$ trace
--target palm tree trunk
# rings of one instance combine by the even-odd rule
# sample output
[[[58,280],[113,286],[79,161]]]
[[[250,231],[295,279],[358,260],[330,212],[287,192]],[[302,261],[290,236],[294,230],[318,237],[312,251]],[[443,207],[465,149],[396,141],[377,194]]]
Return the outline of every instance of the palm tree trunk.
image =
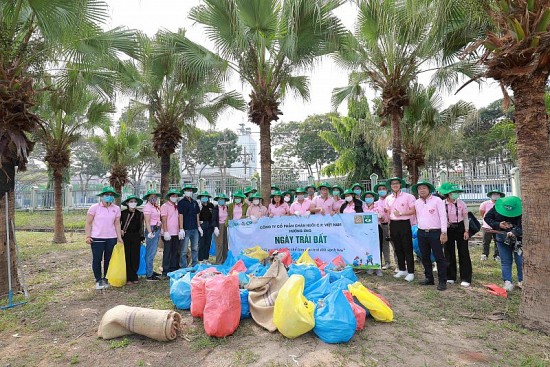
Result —
[[[402,117],[399,112],[394,112],[391,114],[392,146],[392,176],[397,177],[402,177],[403,173],[401,152],[402,150],[401,136],[400,127],[400,121]]]
[[[548,117],[546,113],[544,97],[545,87],[548,77],[544,72],[539,72],[527,77],[519,77],[511,86],[514,93],[515,105],[515,120],[517,132],[517,146],[521,178],[521,191],[523,195],[523,214],[522,218],[524,249],[524,288],[520,308],[521,322],[527,327],[541,330],[550,334],[550,282],[550,259],[548,255],[550,251],[550,215],[547,204],[547,198],[550,179],[550,149],[548,129]]]
[[[418,182],[419,178],[419,168],[415,161],[413,159],[410,175],[411,173],[411,184],[414,184]]]
[[[6,217],[5,194],[8,194],[8,223],[14,222],[15,209],[15,197],[14,193],[15,171],[15,167],[13,163],[5,160],[2,164],[2,168],[0,171],[0,296],[5,296],[8,292],[7,247]],[[15,245],[13,239],[13,232],[10,228],[10,244],[9,248],[11,259],[11,270],[12,288],[17,292],[20,287],[16,265],[16,256]]]
[[[263,198],[266,203],[269,198],[271,191],[271,177],[272,171],[271,167],[272,163],[271,156],[271,138],[270,125],[269,121],[265,115],[260,124],[260,147],[261,169],[261,193]]]
[[[53,174],[54,186],[54,201],[55,217],[54,232],[53,243],[66,243],[67,241],[64,233],[63,212],[63,206],[62,187],[63,173],[59,170],[54,170]]]
[[[166,193],[168,192],[170,175],[169,177],[170,171],[170,154],[166,153],[163,152],[160,157],[161,159],[161,197],[165,197]]]

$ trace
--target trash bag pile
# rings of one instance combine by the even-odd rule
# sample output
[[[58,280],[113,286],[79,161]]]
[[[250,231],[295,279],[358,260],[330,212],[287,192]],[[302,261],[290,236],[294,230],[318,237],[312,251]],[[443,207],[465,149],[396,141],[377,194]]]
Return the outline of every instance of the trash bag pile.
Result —
[[[313,259],[307,250],[302,253],[291,252],[288,248],[266,251],[257,246],[245,250],[235,258],[230,252],[224,264],[218,265],[201,264],[169,273],[171,300],[178,309],[190,310],[192,316],[202,318],[207,335],[215,337],[225,337],[234,333],[243,319],[251,318],[259,325],[272,332],[277,330],[287,338],[295,338],[312,331],[325,343],[347,343],[357,331],[365,328],[367,315],[380,322],[393,322],[393,312],[389,303],[385,298],[368,289],[359,281],[352,268],[340,255],[327,263],[318,258]]]

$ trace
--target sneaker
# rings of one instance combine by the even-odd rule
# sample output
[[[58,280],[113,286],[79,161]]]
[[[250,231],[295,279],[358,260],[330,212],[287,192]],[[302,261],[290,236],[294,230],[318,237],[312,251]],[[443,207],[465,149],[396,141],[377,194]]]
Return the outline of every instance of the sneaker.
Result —
[[[470,283],[468,282],[463,281],[460,285],[463,287],[470,287]]]
[[[153,276],[159,277],[160,275],[161,277],[161,274],[154,271],[153,272]]]
[[[400,271],[398,267],[396,267],[394,271],[394,273],[398,273]]]
[[[400,278],[405,277],[409,274],[408,273],[407,271],[398,271],[394,276],[394,278]]]
[[[483,256],[482,254],[480,260],[483,261],[487,261],[487,255],[483,254]]]
[[[523,289],[522,282],[523,281],[518,281],[517,283],[517,287],[521,289]]]
[[[382,270],[386,270],[390,268],[390,264],[386,264],[382,266]]]
[[[437,272],[437,265],[434,265],[432,271],[433,272]]]
[[[447,284],[445,283],[439,283],[437,287],[437,290],[440,291],[445,291],[447,288]]]
[[[95,283],[95,289],[97,290],[101,290],[105,288],[103,284],[103,280],[100,280]]]
[[[158,276],[154,275],[151,276],[146,278],[147,281],[158,281],[161,279]]]
[[[109,288],[110,286],[110,284],[109,284],[107,279],[105,278],[102,279],[104,287],[105,288]]]
[[[427,286],[431,285],[435,285],[433,278],[432,280],[428,279],[425,279],[424,281],[420,283],[420,285]]]
[[[511,281],[506,281],[504,282],[504,286],[503,288],[507,291],[512,291],[514,288],[514,286]]]
[[[381,269],[377,269],[379,270],[376,270],[376,276],[381,277],[383,276],[383,273]]]
[[[374,272],[372,269],[368,269],[367,271],[367,275],[368,274],[372,275]]]
[[[410,282],[414,280],[414,274],[412,273],[408,273],[408,274],[405,278],[406,281]]]
[[[447,280],[447,283],[449,284],[453,284],[456,282],[453,280]]]

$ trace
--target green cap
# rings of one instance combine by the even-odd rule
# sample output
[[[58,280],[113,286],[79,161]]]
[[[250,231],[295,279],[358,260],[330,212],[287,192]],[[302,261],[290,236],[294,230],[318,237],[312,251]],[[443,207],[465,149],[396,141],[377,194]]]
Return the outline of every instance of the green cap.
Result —
[[[362,193],[365,189],[361,184],[356,182],[355,184],[354,182],[354,184],[350,186],[350,188],[353,192],[353,190],[355,187],[359,187],[361,190]]]
[[[231,199],[223,193],[220,194],[214,197],[214,200],[217,201],[220,199],[223,199],[227,201]]]
[[[182,195],[186,190],[190,190],[194,193],[195,193],[199,190],[194,185],[190,184],[186,184],[182,187],[184,188],[181,190]]]
[[[352,189],[346,189],[343,194],[344,196],[348,194],[355,195],[355,194]]]
[[[423,185],[427,186],[429,189],[430,193],[434,192],[435,190],[434,186],[429,182],[425,181],[420,181],[418,182],[412,186],[412,191],[414,195],[418,195],[418,186]]]
[[[154,189],[151,189],[146,192],[147,193],[143,196],[143,200],[148,200],[148,197],[151,195],[155,195],[159,197],[162,195]]]
[[[323,182],[319,184],[318,187],[320,190],[323,186],[324,187],[330,190],[331,189],[331,185],[327,182]]]
[[[245,187],[244,191],[244,195],[248,195],[249,193],[253,193],[257,192],[257,190],[250,186],[246,187]]]
[[[374,191],[378,191],[381,186],[385,187],[387,191],[388,188],[389,190],[389,188],[386,183],[386,181],[382,181],[378,183],[374,186]]]
[[[234,199],[236,197],[244,199],[246,199],[246,197],[241,190],[236,190],[233,194]]]
[[[522,215],[522,202],[520,198],[516,196],[511,196],[498,199],[495,204],[495,208],[496,212],[503,216],[508,217],[517,217]]]
[[[399,177],[395,176],[396,177],[392,177],[387,180],[386,179],[386,183],[388,183],[391,187],[391,182],[395,180],[399,181],[401,185],[401,188],[406,188],[407,186],[407,184],[404,179],[403,179]]]
[[[366,191],[363,196],[363,201],[365,201],[366,195],[369,194],[373,196],[376,202],[379,198],[379,196],[376,192],[372,191]]]
[[[264,200],[263,199],[260,193],[258,192],[257,192],[253,194],[248,198],[253,199],[260,199]]]
[[[181,191],[176,189],[170,189],[167,193],[165,197],[165,199],[169,199],[170,196],[176,194],[178,197],[181,196]]]
[[[143,204],[143,200],[138,197],[135,195],[129,195],[125,200],[121,202],[122,205],[127,206],[128,206],[127,204],[129,200],[134,199],[137,201],[137,205],[140,206]]]
[[[305,187],[306,193],[309,188],[312,188],[316,191],[317,190],[315,186],[316,185],[306,185]]]
[[[487,194],[488,197],[490,197],[495,193],[500,194],[501,198],[505,197],[506,195],[502,192],[498,190],[494,189],[492,190],[490,190]]]
[[[211,198],[212,196],[207,192],[209,191],[204,191],[200,192],[197,196],[198,199],[200,199],[200,198],[205,196]]]
[[[275,190],[270,196],[270,198],[274,198],[272,197],[277,196],[283,197],[283,193],[279,190]]]
[[[271,190],[280,191],[280,188],[276,186],[272,185],[271,188]]]
[[[103,187],[100,193],[95,196],[101,196],[107,193],[111,193],[116,197],[120,197],[120,194],[116,192],[114,188],[111,186],[107,186]]]
[[[453,184],[449,182],[443,182],[437,189],[437,191],[443,195],[446,195],[453,192],[463,192],[464,190],[460,188],[457,184]]]
[[[302,193],[305,194],[307,193],[306,189],[302,187],[300,187],[295,190],[296,194]]]

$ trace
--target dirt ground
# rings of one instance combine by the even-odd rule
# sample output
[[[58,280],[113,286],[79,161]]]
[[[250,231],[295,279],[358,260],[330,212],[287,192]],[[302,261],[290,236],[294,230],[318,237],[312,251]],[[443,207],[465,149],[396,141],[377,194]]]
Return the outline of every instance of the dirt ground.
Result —
[[[501,283],[499,265],[491,261],[483,264],[479,261],[480,246],[472,246],[472,259],[474,263],[474,282],[468,290],[453,285],[447,292],[437,292],[434,287],[421,287],[416,280],[413,284],[392,278],[393,271],[387,270],[382,278],[364,274],[359,277],[366,286],[380,293],[391,302],[395,317],[394,323],[380,323],[368,318],[366,327],[347,344],[329,345],[322,342],[311,332],[291,341],[278,333],[269,333],[249,319],[242,321],[235,334],[224,339],[209,338],[204,332],[201,319],[193,319],[188,311],[180,311],[186,324],[181,336],[173,342],[161,343],[137,335],[111,340],[97,338],[97,327],[105,311],[118,304],[165,309],[174,309],[169,297],[168,282],[147,283],[102,291],[94,290],[90,252],[81,235],[71,235],[67,245],[51,245],[51,233],[21,233],[17,237],[31,297],[28,304],[0,312],[0,366],[58,366],[71,365],[94,366],[323,366],[550,366],[550,337],[520,327],[517,315],[521,291],[514,290],[508,300],[488,294],[482,284]],[[417,279],[422,279],[422,267],[419,263],[416,270]]]

